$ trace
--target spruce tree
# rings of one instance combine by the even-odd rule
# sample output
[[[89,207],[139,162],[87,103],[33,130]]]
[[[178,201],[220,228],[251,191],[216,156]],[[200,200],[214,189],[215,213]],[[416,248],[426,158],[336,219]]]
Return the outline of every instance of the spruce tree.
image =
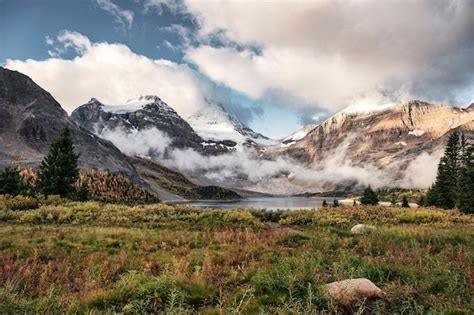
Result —
[[[377,194],[374,192],[370,185],[369,186],[365,188],[362,195],[360,199],[361,204],[366,205],[377,205],[379,201]]]
[[[454,208],[457,197],[456,189],[457,185],[457,181],[460,163],[461,143],[459,136],[455,131],[449,137],[443,158],[442,157],[438,166],[438,171],[435,183],[428,192],[426,199],[426,205],[431,206],[435,206],[447,209]]]
[[[393,207],[397,206],[397,200],[396,195],[393,191],[391,198],[391,206]]]
[[[51,145],[50,151],[40,164],[38,175],[38,188],[39,192],[45,195],[59,195],[62,197],[71,197],[75,190],[74,184],[79,177],[78,159],[79,155],[74,152],[73,141],[69,130],[67,127]]]
[[[9,167],[11,166],[5,168],[3,172],[0,173],[0,194],[8,194],[14,196],[24,193],[25,187],[23,184],[18,167]]]
[[[402,205],[400,205],[404,208],[409,208],[409,204],[408,199],[406,195],[403,195],[402,200]]]
[[[474,213],[474,145],[464,142],[463,147],[460,166],[458,174],[456,207],[461,211],[467,213]]]
[[[425,197],[424,195],[420,195],[417,199],[417,204],[420,208],[421,207],[425,205]]]

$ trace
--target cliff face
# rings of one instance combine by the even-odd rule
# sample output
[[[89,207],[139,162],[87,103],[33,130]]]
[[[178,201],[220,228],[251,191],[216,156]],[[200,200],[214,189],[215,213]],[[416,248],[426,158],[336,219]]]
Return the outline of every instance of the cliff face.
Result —
[[[67,114],[53,97],[35,83],[28,77],[18,72],[5,69],[0,67],[0,168],[13,163],[24,166],[33,167],[37,166],[49,149],[50,144],[65,127],[69,128],[74,139],[76,151],[80,154],[79,162],[81,166],[96,169],[101,169],[123,174],[130,178],[137,179],[138,177],[133,166],[128,162],[123,154],[110,142],[102,139],[81,128],[70,119]]]
[[[474,131],[474,105],[465,109],[453,108],[446,105],[438,105],[417,101],[395,105],[380,111],[365,111],[361,112],[343,111],[335,115],[311,130],[306,136],[289,146],[280,148],[279,153],[293,158],[302,162],[307,165],[313,166],[328,158],[335,152],[344,152],[345,158],[355,165],[373,164],[378,167],[384,167],[393,163],[398,164],[402,167],[422,152],[431,153],[442,148],[445,138],[451,131],[458,130],[463,131],[468,136],[472,136]]]

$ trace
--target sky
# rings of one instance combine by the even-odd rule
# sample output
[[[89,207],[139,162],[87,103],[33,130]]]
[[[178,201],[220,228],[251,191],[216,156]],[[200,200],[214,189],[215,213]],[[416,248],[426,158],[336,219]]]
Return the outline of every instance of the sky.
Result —
[[[281,138],[306,124],[317,123],[350,105],[373,105],[417,99],[463,107],[474,101],[474,1],[468,0],[299,1],[267,0],[255,1],[167,0],[0,0],[0,65],[23,72],[51,93],[69,112],[94,97],[107,104],[122,104],[138,94],[153,94],[159,96],[185,118],[212,100],[221,104],[232,114],[257,131],[274,138]]]

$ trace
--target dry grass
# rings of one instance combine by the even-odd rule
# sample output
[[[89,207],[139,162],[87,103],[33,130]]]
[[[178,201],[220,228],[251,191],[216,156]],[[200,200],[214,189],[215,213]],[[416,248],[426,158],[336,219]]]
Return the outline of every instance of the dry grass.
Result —
[[[389,314],[398,313],[470,313],[474,308],[472,294],[474,287],[472,270],[474,247],[473,216],[433,209],[412,209],[373,207],[343,207],[310,211],[286,211],[268,212],[248,209],[214,210],[180,206],[152,205],[132,207],[91,202],[82,203],[53,200],[37,209],[22,211],[0,210],[0,313],[111,313],[115,312],[132,313],[164,312],[169,313],[331,313],[369,311]],[[367,277],[387,293],[386,299],[345,309],[326,298],[323,291],[324,283],[353,277]],[[372,234],[354,236],[348,232],[352,224],[369,222],[378,227]],[[0,208],[7,208],[0,199]]]

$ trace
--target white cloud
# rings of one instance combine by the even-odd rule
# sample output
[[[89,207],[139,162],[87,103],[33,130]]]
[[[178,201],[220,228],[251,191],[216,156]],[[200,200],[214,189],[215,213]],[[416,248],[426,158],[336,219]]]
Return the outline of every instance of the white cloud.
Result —
[[[133,22],[134,14],[132,11],[123,9],[118,6],[115,4],[110,0],[95,0],[95,1],[100,8],[107,12],[114,17],[115,21],[120,24],[120,25],[129,29],[132,27]]]
[[[178,39],[179,39],[181,43],[178,48],[181,49],[187,48],[191,45],[192,39],[193,34],[190,29],[183,26],[184,25],[176,24],[172,24],[172,25],[164,27],[160,27],[159,30],[162,31],[167,32],[173,35]]]
[[[79,33],[66,31],[60,34],[56,39],[55,57],[40,61],[29,59],[27,61],[7,59],[5,67],[10,69],[19,71],[29,76],[37,83],[49,92],[70,112],[78,106],[87,102],[91,97],[95,97],[107,104],[122,104],[136,94],[149,95],[158,95],[181,115],[186,118],[202,106],[206,106],[205,98],[223,100],[223,96],[218,94],[214,89],[214,85],[208,81],[201,75],[184,64],[178,64],[167,60],[159,59],[154,60],[142,55],[136,54],[123,44],[112,44],[104,42],[93,43],[85,36]],[[78,55],[71,60],[63,59],[59,57],[67,49],[73,49]]]
[[[145,0],[144,3],[144,8],[145,12],[147,12],[151,10],[156,10],[159,14],[163,14],[164,7],[167,7],[170,11],[175,12],[181,11],[184,10],[183,1],[181,0]]]
[[[171,139],[164,133],[156,128],[152,128],[140,131],[135,129],[128,132],[121,128],[117,128],[113,130],[105,129],[98,135],[101,137],[112,142],[118,148],[123,152],[130,155],[137,155],[147,157],[151,156],[158,157],[163,157],[166,149],[171,143]]]
[[[473,87],[474,53],[474,2],[468,0],[438,1],[310,1],[198,1],[188,0],[186,4],[187,10],[195,16],[200,26],[199,35],[203,43],[208,42],[208,38],[217,34],[224,39],[224,47],[215,48],[205,44],[198,47],[190,48],[187,54],[188,60],[196,64],[204,74],[255,99],[277,92],[297,105],[303,103],[334,111],[343,108],[361,97],[366,99],[370,96],[372,102],[402,101],[408,98],[418,97],[430,101],[462,101],[456,97],[462,91]],[[259,55],[248,49],[241,49],[250,46],[258,47]]]

